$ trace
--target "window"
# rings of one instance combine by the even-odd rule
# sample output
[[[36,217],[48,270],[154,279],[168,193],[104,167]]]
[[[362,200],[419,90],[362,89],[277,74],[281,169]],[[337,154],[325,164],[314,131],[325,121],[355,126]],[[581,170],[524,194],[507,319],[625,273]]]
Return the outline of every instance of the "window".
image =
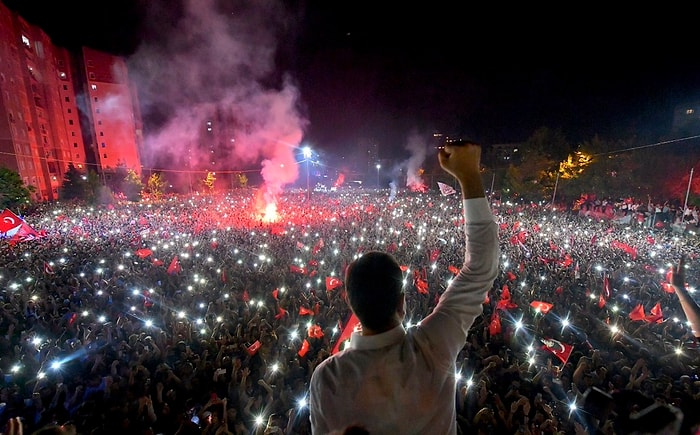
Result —
[[[66,96],[65,99],[66,102],[70,102],[70,97],[68,96]]]
[[[80,159],[80,154],[78,153],[76,153],[75,156],[76,159]]]
[[[63,85],[63,89],[66,90],[68,90],[68,85]]]
[[[27,48],[31,48],[31,43],[29,39],[29,38],[24,35],[21,36],[22,42]]]
[[[78,143],[76,142],[74,142],[74,148],[78,148]]]
[[[69,125],[74,125],[74,121],[72,119],[68,121],[69,123]]]
[[[70,113],[68,114],[72,113],[72,109],[68,108],[67,111],[67,113]]]
[[[97,124],[100,125],[102,125],[102,121],[100,120],[98,120]]]
[[[98,101],[98,97],[94,97],[94,101],[97,102]]]
[[[92,90],[97,90],[97,86],[96,84],[92,84],[91,87]]]
[[[95,74],[92,72],[90,72],[89,75],[89,79],[94,80],[95,80]]]
[[[97,109],[96,107],[95,112],[99,114],[100,113],[100,109],[98,107]]]
[[[101,145],[102,148],[106,148],[106,143],[104,142],[102,142]]]
[[[104,132],[102,131],[100,131],[100,136],[104,136]]]
[[[72,131],[71,134],[71,136],[75,137],[76,135],[75,131]]]
[[[107,154],[105,152],[103,155],[104,160],[105,159],[107,158]]]
[[[91,60],[87,60],[87,66],[89,67],[93,67],[94,65],[93,66],[93,61]]]

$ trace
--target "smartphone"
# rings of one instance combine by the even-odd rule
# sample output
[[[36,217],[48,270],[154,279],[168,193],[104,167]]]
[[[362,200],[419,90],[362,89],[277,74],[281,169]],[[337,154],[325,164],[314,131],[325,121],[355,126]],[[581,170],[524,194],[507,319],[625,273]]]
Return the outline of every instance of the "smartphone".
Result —
[[[192,416],[191,421],[193,423],[198,426],[200,421],[198,416],[197,415],[193,415],[195,416]]]

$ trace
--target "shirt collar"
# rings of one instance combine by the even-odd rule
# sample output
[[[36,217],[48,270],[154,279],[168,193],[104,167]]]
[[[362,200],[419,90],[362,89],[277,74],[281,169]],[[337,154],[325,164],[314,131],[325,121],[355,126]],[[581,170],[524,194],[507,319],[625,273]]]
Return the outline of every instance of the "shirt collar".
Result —
[[[357,350],[370,350],[377,349],[389,346],[401,341],[406,334],[406,332],[402,324],[399,325],[385,332],[373,335],[365,336],[355,332],[352,333],[350,341],[350,348]]]

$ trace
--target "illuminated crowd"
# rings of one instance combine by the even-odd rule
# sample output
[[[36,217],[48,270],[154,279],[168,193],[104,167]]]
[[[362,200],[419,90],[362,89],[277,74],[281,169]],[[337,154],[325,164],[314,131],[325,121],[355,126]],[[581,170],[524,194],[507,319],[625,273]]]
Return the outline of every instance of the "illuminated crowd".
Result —
[[[24,434],[64,425],[82,433],[187,434],[310,433],[306,400],[309,377],[316,365],[333,352],[351,314],[343,299],[343,272],[349,262],[371,249],[394,253],[406,275],[407,329],[428,314],[462,263],[461,203],[458,195],[357,190],[315,194],[287,193],[266,205],[253,189],[222,196],[200,196],[90,208],[66,204],[47,205],[24,217],[28,224],[47,235],[37,240],[14,243],[5,242],[0,257],[0,382],[0,425],[17,416],[23,418]],[[605,433],[625,433],[640,423],[622,412],[599,415],[596,405],[612,395],[637,410],[658,404],[682,411],[682,434],[699,423],[700,381],[700,348],[668,283],[670,267],[684,254],[689,260],[686,275],[690,292],[700,280],[700,241],[695,234],[595,218],[574,211],[505,203],[493,205],[501,237],[501,270],[458,362],[456,407],[462,433],[593,433],[596,426]]]

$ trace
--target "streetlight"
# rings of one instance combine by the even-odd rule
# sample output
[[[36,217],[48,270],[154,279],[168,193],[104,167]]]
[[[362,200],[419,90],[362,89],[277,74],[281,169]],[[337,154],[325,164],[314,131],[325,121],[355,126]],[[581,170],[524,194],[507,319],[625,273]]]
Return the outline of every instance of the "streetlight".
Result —
[[[377,174],[377,188],[379,188],[379,171],[381,167],[382,166],[378,163],[376,164]]]
[[[310,189],[309,174],[309,160],[312,154],[312,152],[309,146],[304,146],[302,149],[303,156],[305,157],[306,163],[306,170],[307,192],[307,200],[310,200],[311,193]]]

